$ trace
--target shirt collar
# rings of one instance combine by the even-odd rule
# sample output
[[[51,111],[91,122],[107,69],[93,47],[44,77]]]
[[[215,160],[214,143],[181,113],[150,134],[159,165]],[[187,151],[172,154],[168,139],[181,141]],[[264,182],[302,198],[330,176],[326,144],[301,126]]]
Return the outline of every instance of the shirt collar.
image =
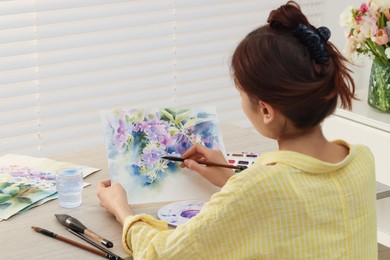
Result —
[[[338,144],[348,147],[349,151],[347,156],[341,161],[337,163],[331,163],[323,161],[307,155],[296,152],[290,151],[281,151],[269,152],[262,154],[259,158],[259,163],[262,165],[284,165],[296,168],[296,169],[311,173],[323,173],[332,172],[341,168],[348,164],[356,155],[356,147],[342,140],[336,140],[332,142]]]

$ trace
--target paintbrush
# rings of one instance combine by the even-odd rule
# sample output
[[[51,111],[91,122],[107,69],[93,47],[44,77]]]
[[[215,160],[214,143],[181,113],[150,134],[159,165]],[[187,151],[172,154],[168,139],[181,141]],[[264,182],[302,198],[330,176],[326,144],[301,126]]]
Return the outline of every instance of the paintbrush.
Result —
[[[112,242],[108,240],[103,238],[97,234],[92,231],[88,229],[78,220],[68,215],[64,214],[55,214],[56,217],[61,224],[74,231],[85,234],[86,235],[105,246],[109,248],[113,247],[113,243]]]
[[[104,252],[99,250],[85,245],[77,242],[77,241],[72,240],[57,234],[45,229],[38,227],[32,226],[31,228],[35,231],[42,234],[47,236],[64,242],[69,244],[80,248],[88,251],[97,255],[110,259],[114,259],[116,258],[112,258],[112,256]]]
[[[236,166],[227,164],[223,164],[211,162],[199,162],[197,163],[202,164],[208,166],[221,167],[233,169],[244,170],[248,167],[244,166]],[[163,156],[160,158],[167,160],[169,160],[178,162],[182,162],[186,159],[180,158],[182,157],[170,156]]]
[[[87,237],[80,233],[73,230],[69,228],[67,228],[68,231],[74,235],[87,242],[97,248],[106,253],[109,257],[109,259],[116,260],[122,260],[122,258],[120,256],[116,255],[112,252],[100,245],[96,243]]]

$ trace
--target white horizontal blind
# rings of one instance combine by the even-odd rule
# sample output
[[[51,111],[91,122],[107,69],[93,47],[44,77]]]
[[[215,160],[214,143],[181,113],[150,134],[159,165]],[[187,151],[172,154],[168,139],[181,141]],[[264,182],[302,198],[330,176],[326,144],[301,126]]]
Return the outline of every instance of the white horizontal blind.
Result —
[[[0,5],[0,78],[0,147],[2,152],[14,148],[19,148],[25,146],[37,147],[39,140],[37,137],[38,127],[37,128],[38,117],[36,73],[35,36],[35,27],[34,4],[30,1],[25,1],[22,6],[16,7],[14,2],[2,2]]]
[[[265,22],[270,9],[276,7],[285,1],[185,0],[164,0],[146,1],[114,0],[18,0],[0,2],[0,155],[10,152],[41,156],[48,156],[103,145],[102,127],[100,123],[99,110],[114,107],[148,107],[216,105],[220,121],[239,121],[243,119],[238,96],[229,75],[229,61],[235,46],[249,31]],[[303,6],[310,7],[312,2],[319,3],[323,1],[301,1]],[[321,12],[314,8],[314,17],[320,17]]]
[[[181,105],[195,105],[201,103],[217,106],[220,121],[241,121],[245,117],[240,107],[240,99],[237,91],[230,76],[230,59],[237,44],[251,30],[265,23],[269,10],[278,5],[275,1],[240,1],[201,0],[197,1],[177,1],[176,8],[176,77],[177,103]]]

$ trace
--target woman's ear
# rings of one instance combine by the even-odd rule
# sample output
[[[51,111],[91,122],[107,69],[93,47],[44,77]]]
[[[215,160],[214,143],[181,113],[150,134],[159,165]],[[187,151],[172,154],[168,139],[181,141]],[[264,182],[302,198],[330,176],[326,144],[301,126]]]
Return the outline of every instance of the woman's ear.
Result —
[[[268,124],[272,122],[274,120],[275,116],[275,111],[273,107],[269,104],[262,101],[259,101],[259,105],[260,111],[264,124]]]

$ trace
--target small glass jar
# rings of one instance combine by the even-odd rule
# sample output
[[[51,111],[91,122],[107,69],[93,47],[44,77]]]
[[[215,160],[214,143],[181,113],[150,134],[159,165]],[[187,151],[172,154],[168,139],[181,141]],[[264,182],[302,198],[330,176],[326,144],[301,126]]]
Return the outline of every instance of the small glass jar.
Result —
[[[58,194],[59,206],[66,208],[72,208],[80,206],[82,202],[83,179],[83,175],[81,170],[77,169],[62,169],[57,171],[56,182],[56,186]]]

